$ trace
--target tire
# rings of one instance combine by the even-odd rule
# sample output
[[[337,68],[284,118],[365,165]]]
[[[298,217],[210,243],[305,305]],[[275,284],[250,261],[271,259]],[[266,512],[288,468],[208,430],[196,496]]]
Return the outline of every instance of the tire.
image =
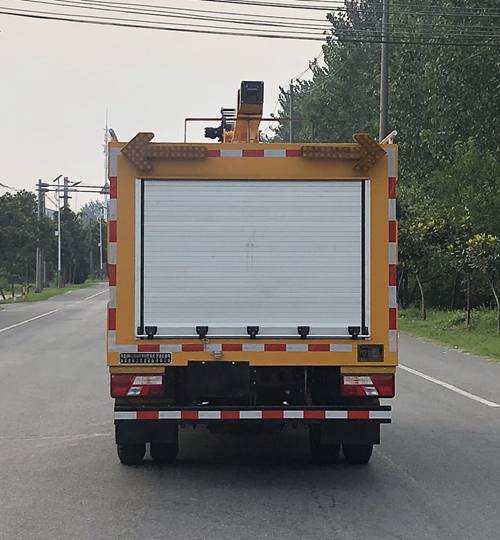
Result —
[[[347,463],[354,465],[359,465],[368,463],[372,455],[373,448],[373,444],[343,444],[343,453]]]
[[[168,464],[172,463],[176,460],[178,452],[178,443],[151,443],[150,448],[150,453],[152,458],[154,462],[161,464]]]
[[[320,426],[311,425],[309,429],[310,449],[312,461],[318,464],[331,464],[336,462],[338,458],[340,450],[340,444],[320,444]]]
[[[145,444],[117,444],[117,451],[120,462],[125,465],[137,465],[141,464],[145,454],[146,450]]]

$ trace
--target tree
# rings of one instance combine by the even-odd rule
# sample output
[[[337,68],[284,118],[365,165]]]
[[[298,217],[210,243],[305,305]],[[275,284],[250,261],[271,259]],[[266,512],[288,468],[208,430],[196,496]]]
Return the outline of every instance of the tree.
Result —
[[[397,131],[400,150],[399,189],[401,265],[399,275],[405,290],[405,300],[418,290],[417,299],[424,305],[451,306],[470,304],[480,305],[489,293],[481,286],[471,291],[470,269],[464,244],[475,234],[489,234],[500,237],[500,146],[500,86],[498,82],[498,50],[491,37],[481,41],[492,45],[468,47],[438,45],[445,37],[449,42],[461,41],[451,23],[467,29],[490,27],[494,35],[496,20],[487,16],[486,8],[497,8],[497,0],[420,0],[417,11],[411,0],[402,0],[390,11],[390,26],[394,40],[408,43],[390,45],[389,125]],[[366,131],[375,136],[378,131],[378,114],[380,50],[377,33],[381,20],[381,0],[345,0],[345,11],[330,14],[331,34],[323,47],[324,62],[311,64],[312,80],[295,83],[293,96],[294,116],[300,116],[302,120],[294,124],[294,141],[316,142],[350,141],[354,131]],[[280,91],[278,116],[289,116],[289,89]],[[288,141],[290,124],[286,120],[275,130],[275,140]],[[465,275],[467,293],[463,295],[459,280]],[[372,43],[361,43],[359,37],[373,35]],[[452,20],[442,13],[448,9],[455,8]],[[425,41],[425,46],[413,43]],[[413,280],[416,286],[410,291]]]
[[[38,225],[36,215],[36,199],[33,193],[25,191],[20,191],[14,194],[7,193],[0,198],[0,272],[5,277],[12,288],[13,295],[15,282],[28,284],[33,275],[38,234]]]
[[[430,216],[416,215],[403,220],[399,232],[399,241],[400,263],[403,269],[414,275],[420,294],[421,319],[426,320],[426,304],[424,284],[435,277],[433,270],[433,260],[438,259],[442,251],[443,241],[446,236],[446,222],[441,216]]]
[[[95,276],[101,275],[101,270],[99,266],[101,253],[99,244],[102,239],[102,251],[103,261],[106,261],[106,249],[107,225],[104,216],[104,206],[98,201],[90,201],[81,208],[79,215],[85,232],[89,266],[88,270],[90,275]]]
[[[471,266],[483,275],[486,279],[492,291],[495,300],[497,313],[497,329],[500,333],[500,300],[499,296],[500,280],[500,239],[492,234],[475,234],[467,243],[467,252],[471,262]]]
[[[81,219],[67,207],[61,210],[61,236],[62,268],[62,279],[63,283],[82,283],[88,278],[87,240]]]

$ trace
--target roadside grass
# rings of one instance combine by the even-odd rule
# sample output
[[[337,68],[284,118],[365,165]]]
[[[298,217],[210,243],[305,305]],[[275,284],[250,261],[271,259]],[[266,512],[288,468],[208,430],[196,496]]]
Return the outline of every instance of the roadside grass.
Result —
[[[450,311],[428,310],[426,321],[422,321],[419,316],[419,310],[415,308],[408,308],[399,310],[399,329],[415,336],[424,337],[434,341],[478,355],[500,360],[500,334],[496,328],[496,311],[488,309],[474,309],[471,316],[471,326],[466,328],[466,313],[462,311]]]
[[[55,296],[67,293],[74,290],[84,289],[103,282],[103,279],[90,279],[81,284],[69,284],[64,287],[60,288],[52,285],[46,288],[44,288],[42,292],[38,293],[31,291],[24,296],[17,296],[14,301],[9,295],[4,301],[0,296],[0,305],[5,304],[9,304],[23,302],[43,301]]]

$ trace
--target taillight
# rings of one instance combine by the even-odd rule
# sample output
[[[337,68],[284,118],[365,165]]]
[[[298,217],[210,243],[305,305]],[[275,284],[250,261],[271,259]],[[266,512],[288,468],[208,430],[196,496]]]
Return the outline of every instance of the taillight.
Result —
[[[394,397],[395,391],[395,383],[394,374],[372,374],[370,375],[343,375],[341,382],[341,395],[344,397]]]
[[[163,375],[131,375],[111,374],[111,397],[156,397],[164,395]]]

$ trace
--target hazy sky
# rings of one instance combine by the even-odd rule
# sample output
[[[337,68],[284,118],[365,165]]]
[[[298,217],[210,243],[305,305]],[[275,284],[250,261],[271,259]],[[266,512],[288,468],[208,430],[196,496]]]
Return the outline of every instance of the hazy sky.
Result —
[[[148,30],[102,27],[64,22],[40,21],[0,15],[1,114],[0,137],[0,182],[19,188],[33,189],[38,177],[49,181],[61,173],[73,180],[81,180],[93,184],[102,183],[104,175],[103,141],[106,110],[110,127],[114,128],[120,140],[128,140],[140,131],[154,131],[156,141],[181,141],[183,134],[183,121],[185,116],[219,116],[220,106],[235,107],[236,92],[241,80],[265,80],[265,112],[267,116],[275,106],[279,85],[287,85],[291,77],[301,73],[321,49],[321,43],[315,42],[197,35]],[[74,209],[90,198],[81,194],[71,202]]]

